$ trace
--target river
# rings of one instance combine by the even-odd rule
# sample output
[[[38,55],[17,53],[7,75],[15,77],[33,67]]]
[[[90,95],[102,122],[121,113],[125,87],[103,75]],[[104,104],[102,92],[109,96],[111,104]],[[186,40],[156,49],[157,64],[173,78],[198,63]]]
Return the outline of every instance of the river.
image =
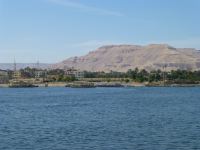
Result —
[[[152,150],[179,149],[183,150],[200,149],[200,88],[196,87],[186,88],[167,88],[140,87],[136,88],[101,88],[81,89],[59,88],[46,88],[18,89],[0,88],[0,149],[3,150],[55,150]]]

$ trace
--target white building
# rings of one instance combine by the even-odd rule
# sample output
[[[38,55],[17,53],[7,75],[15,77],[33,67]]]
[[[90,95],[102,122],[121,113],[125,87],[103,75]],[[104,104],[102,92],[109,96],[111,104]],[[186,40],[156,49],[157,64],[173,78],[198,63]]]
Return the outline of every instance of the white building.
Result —
[[[71,68],[66,70],[65,71],[65,75],[75,77],[77,79],[85,78],[84,77],[84,72],[79,70],[73,69],[75,68]]]
[[[36,70],[35,73],[35,78],[42,78],[46,77],[46,73],[47,75],[46,71],[42,70]]]

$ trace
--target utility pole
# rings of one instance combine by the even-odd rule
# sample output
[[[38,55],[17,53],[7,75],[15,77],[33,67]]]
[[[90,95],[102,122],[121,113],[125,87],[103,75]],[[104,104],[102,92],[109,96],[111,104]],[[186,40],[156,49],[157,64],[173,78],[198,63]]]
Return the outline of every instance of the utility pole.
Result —
[[[37,62],[37,66],[36,66],[39,71],[40,68],[40,64],[38,60]]]
[[[14,70],[12,71],[16,72],[17,71],[17,67],[15,57],[14,60],[14,69],[13,67]]]
[[[17,66],[15,58],[14,58],[13,71],[13,79],[16,79],[14,80],[18,79],[19,76],[17,70]]]

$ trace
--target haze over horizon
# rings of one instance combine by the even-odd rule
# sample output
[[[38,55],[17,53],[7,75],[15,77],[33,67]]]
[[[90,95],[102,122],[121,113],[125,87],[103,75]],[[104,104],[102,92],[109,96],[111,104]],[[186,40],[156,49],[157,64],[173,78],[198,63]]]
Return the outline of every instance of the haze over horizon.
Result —
[[[92,50],[94,50],[103,45],[118,44],[128,44],[145,45],[155,43],[165,43],[177,47],[185,48],[183,47],[200,49],[200,32],[199,28],[200,22],[197,15],[200,14],[200,0],[170,0],[166,1],[162,0],[153,0],[149,1],[143,0],[111,0],[107,1],[89,0],[19,0],[0,0],[0,63],[12,63],[15,57],[16,61],[22,63],[33,63],[38,61],[46,63],[54,63],[62,61],[69,57],[83,55]]]

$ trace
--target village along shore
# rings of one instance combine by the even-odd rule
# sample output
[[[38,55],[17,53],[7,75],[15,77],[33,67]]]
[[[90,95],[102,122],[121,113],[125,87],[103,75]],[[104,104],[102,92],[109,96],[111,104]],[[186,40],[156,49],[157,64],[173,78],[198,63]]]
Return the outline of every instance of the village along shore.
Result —
[[[0,70],[0,87],[5,87],[3,88],[10,87],[78,87],[82,88],[87,87],[137,87],[150,86],[161,87],[165,86],[170,87],[178,86],[183,87],[196,86],[200,86],[200,71],[194,71],[180,70],[172,71],[168,72],[159,70],[149,72],[145,70],[133,69],[135,70],[129,70],[125,73],[121,72],[115,72],[111,71],[106,73],[104,72],[95,72],[81,71],[73,68],[61,69],[52,69],[48,70],[44,69],[31,68],[27,67],[28,68],[17,70],[18,69],[10,70]]]

